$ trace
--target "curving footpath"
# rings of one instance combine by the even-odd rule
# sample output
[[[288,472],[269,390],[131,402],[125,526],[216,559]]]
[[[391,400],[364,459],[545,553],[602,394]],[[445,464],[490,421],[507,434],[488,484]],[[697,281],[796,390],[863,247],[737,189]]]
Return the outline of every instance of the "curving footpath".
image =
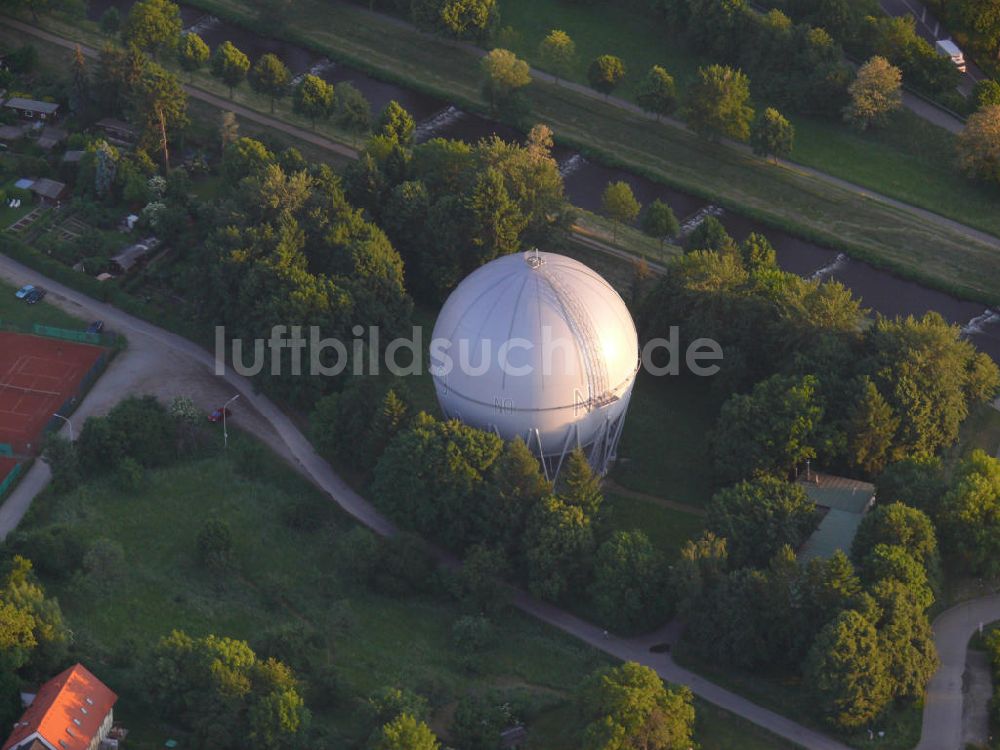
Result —
[[[129,341],[128,351],[117,359],[84,400],[73,419],[80,420],[89,413],[101,413],[128,394],[155,391],[166,382],[172,387],[206,389],[205,381],[210,382],[208,399],[235,391],[241,394],[239,413],[252,408],[248,427],[253,431],[267,431],[262,437],[281,451],[297,469],[353,517],[381,535],[393,535],[396,528],[334,472],[289,418],[264,395],[254,392],[252,382],[227,368],[226,375],[215,375],[215,358],[211,353],[192,342],[44,277],[18,262],[0,254],[0,277],[16,286],[42,282],[50,292],[48,300],[78,316],[104,320],[108,327],[125,335]],[[650,646],[672,638],[668,629],[632,640],[608,636],[603,629],[517,590],[513,601],[519,609],[619,659],[636,661],[654,668],[665,680],[686,685],[702,698],[809,750],[848,750],[847,746],[737,695],[677,665],[668,654],[651,653]],[[0,510],[0,539],[15,527],[37,493],[48,482],[48,466],[38,460]]]
[[[935,644],[940,658],[940,666],[929,684],[925,698],[921,739],[915,750],[958,750],[963,747],[963,706],[964,702],[963,677],[966,667],[968,641],[978,629],[980,624],[1000,620],[1000,594],[994,594],[960,604],[940,614],[933,623]]]

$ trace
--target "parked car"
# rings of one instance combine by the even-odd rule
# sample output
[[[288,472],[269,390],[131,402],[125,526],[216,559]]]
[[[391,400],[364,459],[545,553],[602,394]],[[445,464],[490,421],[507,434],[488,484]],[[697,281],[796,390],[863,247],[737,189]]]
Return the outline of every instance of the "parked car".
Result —
[[[104,328],[104,322],[99,320],[91,323],[86,329],[86,333],[98,334],[102,332]]]
[[[35,304],[43,299],[47,293],[45,289],[37,287],[24,298],[26,302],[31,305]]]
[[[16,291],[15,295],[17,299],[23,299],[29,295],[30,293],[34,291],[35,287],[29,284],[22,287]]]
[[[219,407],[208,415],[208,421],[212,423],[218,423],[222,421],[224,414],[227,419],[232,414],[230,409],[223,407]]]

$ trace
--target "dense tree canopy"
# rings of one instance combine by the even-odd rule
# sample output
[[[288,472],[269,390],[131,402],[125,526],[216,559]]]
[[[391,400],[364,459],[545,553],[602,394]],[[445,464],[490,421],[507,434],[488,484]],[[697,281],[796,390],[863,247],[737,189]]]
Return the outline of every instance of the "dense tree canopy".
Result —
[[[710,504],[707,525],[708,530],[728,539],[729,558],[734,566],[763,566],[786,544],[796,549],[807,539],[818,523],[817,512],[801,485],[772,477],[762,477],[749,481],[745,481],[717,493]]]
[[[884,125],[889,115],[902,107],[902,75],[900,70],[892,65],[883,57],[874,56],[859,68],[855,79],[848,88],[851,100],[844,112],[845,119],[862,131],[874,126]]]
[[[543,66],[559,78],[570,78],[576,64],[576,51],[575,44],[568,34],[561,30],[552,29],[539,44],[538,51],[539,58]]]
[[[588,723],[583,732],[582,747],[586,750],[624,750],[640,747],[650,750],[687,750],[692,746],[695,714],[692,693],[685,686],[667,690],[660,678],[652,669],[633,662],[627,662],[621,666],[599,670],[589,677],[581,688],[578,701],[581,714]]]
[[[696,132],[711,139],[726,137],[745,142],[749,137],[753,111],[749,104],[750,94],[748,77],[740,71],[722,65],[713,65],[706,68],[700,68],[696,79],[688,89],[685,107],[685,116],[690,127]]]
[[[962,170],[969,178],[1000,184],[1000,102],[989,104],[970,116],[965,127],[958,137],[957,144],[959,163]]]
[[[182,24],[179,7],[169,0],[139,0],[129,11],[122,29],[122,36],[127,43],[156,56],[162,51],[175,49],[181,36]]]
[[[254,91],[267,97],[270,102],[270,112],[274,112],[275,101],[286,94],[290,78],[290,71],[277,56],[271,53],[266,53],[259,58],[249,73],[249,82]]]
[[[842,728],[853,728],[865,725],[881,713],[890,700],[892,693],[886,657],[880,650],[875,625],[855,610],[846,610],[825,627],[814,644],[805,668],[806,678],[821,699],[821,710],[830,722]]]
[[[244,81],[250,68],[249,58],[233,44],[227,40],[217,47],[211,59],[211,66],[212,74],[221,80],[228,87],[230,99],[232,98],[234,89]]]

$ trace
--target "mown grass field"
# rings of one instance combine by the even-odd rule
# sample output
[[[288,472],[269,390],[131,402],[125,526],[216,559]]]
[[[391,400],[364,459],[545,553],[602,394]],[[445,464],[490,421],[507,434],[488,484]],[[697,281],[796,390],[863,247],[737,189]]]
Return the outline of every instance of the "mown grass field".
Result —
[[[654,377],[642,371],[636,383],[619,450],[619,460],[613,471],[613,479],[626,488],[693,506],[705,506],[714,491],[707,433],[714,427],[721,400],[711,390],[708,380],[691,377]]]
[[[610,661],[604,655],[515,612],[498,621],[498,643],[477,657],[474,671],[450,645],[450,629],[460,610],[447,599],[424,596],[392,598],[349,583],[338,570],[334,558],[335,541],[353,525],[335,505],[273,456],[258,457],[251,477],[236,459],[246,439],[240,435],[227,453],[148,473],[138,491],[124,491],[111,478],[93,481],[68,494],[45,493],[34,505],[20,530],[31,532],[56,523],[70,525],[82,540],[109,538],[122,546],[123,564],[97,577],[81,574],[62,580],[43,579],[48,591],[58,597],[75,638],[74,657],[82,659],[123,695],[115,716],[131,728],[130,747],[152,750],[180,731],[155,719],[137,670],[142,655],[158,638],[179,627],[194,635],[223,634],[252,641],[270,629],[304,623],[322,639],[314,658],[334,663],[353,694],[366,695],[384,685],[401,685],[430,694],[436,707],[448,706],[462,693],[494,687],[515,688],[538,696],[539,706],[548,706],[531,725],[531,748],[550,750],[573,747],[576,717],[568,701],[585,674]],[[700,705],[699,741],[705,750],[761,750],[790,746],[712,707]],[[232,569],[220,574],[206,572],[197,562],[195,539],[204,522],[214,516],[230,525],[235,543]],[[328,726],[346,747],[359,747],[368,729],[357,701],[345,698],[332,711],[318,712],[314,719]],[[288,525],[289,513],[307,503],[315,521],[303,528]]]

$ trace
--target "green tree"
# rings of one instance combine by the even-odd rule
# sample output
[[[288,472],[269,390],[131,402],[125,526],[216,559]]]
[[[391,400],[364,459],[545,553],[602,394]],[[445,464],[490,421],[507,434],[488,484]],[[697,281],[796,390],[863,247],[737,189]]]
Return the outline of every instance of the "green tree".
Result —
[[[884,468],[889,458],[893,443],[900,421],[893,412],[891,407],[871,380],[867,377],[863,377],[861,383],[861,393],[849,412],[847,430],[848,448],[848,462],[869,476],[879,474]]]
[[[892,685],[893,697],[918,700],[924,697],[927,685],[934,674],[939,664],[931,627],[918,595],[903,582],[890,578],[877,583],[872,590],[879,615],[876,625],[880,649],[886,658],[888,672]]]
[[[80,114],[86,111],[90,104],[90,84],[88,67],[81,48],[78,44],[74,50],[71,62],[71,84],[69,101],[70,107],[74,113]]]
[[[665,570],[662,558],[643,532],[637,531],[619,531],[598,547],[594,567],[594,581],[590,588],[590,594],[603,623],[617,630],[630,631],[637,628],[655,626],[665,615],[665,602],[662,593]]]
[[[759,472],[786,476],[797,465],[816,456],[817,432],[823,412],[816,395],[818,382],[815,376],[809,375],[799,378],[791,376],[775,375],[757,384],[750,394],[734,394],[723,405],[718,424],[713,434],[715,461],[720,477],[737,480]]]
[[[641,227],[644,233],[659,240],[661,249],[667,238],[674,237],[680,232],[680,225],[671,207],[659,199],[655,199],[648,207],[641,220]]]
[[[294,111],[308,118],[314,130],[317,120],[326,119],[332,114],[334,105],[334,87],[319,77],[308,73],[303,78],[295,90],[293,101]]]
[[[973,88],[972,99],[977,110],[981,110],[991,106],[1000,106],[1000,81],[988,79],[984,79],[977,82]]]
[[[75,445],[67,439],[53,432],[45,440],[42,457],[51,469],[53,487],[61,492],[72,490],[78,485],[81,477],[79,463]]]
[[[965,127],[959,135],[956,145],[960,169],[970,178],[1000,184],[1000,103],[984,107],[969,117]]]
[[[876,543],[860,563],[861,580],[873,586],[881,581],[892,579],[902,582],[913,594],[920,606],[921,612],[927,609],[934,603],[934,595],[929,582],[927,568],[905,548],[895,544]]]
[[[189,75],[189,83],[193,78],[193,74],[207,64],[210,58],[210,50],[208,46],[199,35],[193,32],[187,32],[182,35],[178,49],[178,54],[180,65]]]
[[[522,558],[522,544],[529,515],[542,501],[552,493],[552,485],[543,477],[538,459],[531,452],[523,440],[518,437],[504,445],[502,454],[491,467],[486,489],[486,498],[478,515],[479,524],[478,537],[505,551],[511,561]]]
[[[938,552],[936,533],[933,523],[926,513],[900,502],[881,503],[863,518],[852,545],[851,555],[856,561],[861,562],[880,544],[893,545],[906,549],[916,560],[926,567],[932,567]]]
[[[689,750],[694,744],[693,738],[695,715],[692,692],[686,687],[667,689],[658,675],[651,668],[632,662],[627,662],[619,666],[603,668],[592,674],[582,685],[578,698],[580,712],[587,724],[583,730],[582,746],[584,750],[628,750],[633,747],[648,750]]]
[[[847,88],[852,101],[844,108],[844,119],[862,131],[874,126],[884,125],[889,115],[902,107],[902,73],[898,68],[890,64],[884,57],[874,56],[859,68],[855,79]]]
[[[345,82],[338,85],[335,90],[334,97],[334,110],[337,124],[355,138],[360,137],[371,128],[371,109],[367,100],[359,90],[349,83]]]
[[[957,438],[959,426],[973,404],[988,402],[996,392],[1000,373],[993,362],[977,353],[974,347],[962,338],[958,327],[949,325],[936,313],[927,313],[922,319],[879,319],[865,332],[866,344],[872,355],[867,372],[900,421],[892,447],[891,459],[930,457],[941,448],[952,445]]]
[[[776,163],[779,158],[785,158],[791,153],[794,140],[794,128],[789,121],[774,108],[767,108],[754,119],[750,129],[750,143],[755,154],[765,157],[773,157]]]
[[[229,97],[232,98],[235,87],[243,82],[250,67],[250,62],[246,55],[227,40],[217,47],[211,61],[212,74],[221,80],[229,88]]]
[[[0,672],[17,670],[30,664],[33,672],[45,673],[58,667],[66,657],[65,649],[69,634],[64,625],[60,608],[56,600],[47,598],[33,571],[32,562],[19,555],[15,555],[0,566]]]
[[[290,71],[278,57],[271,53],[266,53],[259,58],[249,73],[250,86],[255,92],[268,97],[270,104],[270,112],[274,112],[276,100],[285,96],[287,92],[290,79]]]
[[[685,247],[686,251],[701,250],[706,250],[722,254],[735,254],[738,248],[735,242],[720,221],[716,217],[709,215],[688,235],[685,241]]]
[[[183,26],[178,5],[168,0],[139,0],[129,11],[122,30],[122,35],[127,44],[149,52],[155,57],[163,50],[171,50],[177,46]]]
[[[457,37],[472,37],[476,39],[484,38],[490,27],[494,24],[498,14],[496,6],[496,0],[444,0],[440,7],[439,19],[445,30]]]
[[[763,567],[784,545],[797,549],[815,529],[819,519],[814,504],[810,501],[801,485],[766,476],[740,483],[715,494],[708,508],[707,530],[729,540],[729,557],[734,567]]]
[[[814,691],[820,707],[828,721],[840,728],[851,729],[865,725],[881,713],[890,701],[892,689],[885,656],[881,651],[875,626],[856,610],[846,610],[822,629],[811,649],[804,667],[806,682]]]
[[[415,122],[412,116],[395,100],[391,100],[383,110],[376,124],[375,133],[392,139],[403,147],[411,145],[415,128]]]
[[[948,551],[957,556],[971,572],[993,576],[1000,572],[1000,460],[993,458],[981,450],[976,450],[958,466],[951,488],[942,499],[939,515],[943,540]]]
[[[483,73],[483,93],[489,101],[492,109],[496,110],[499,105],[508,104],[514,94],[531,83],[530,68],[526,62],[517,58],[511,51],[495,48],[482,58],[481,65]]]
[[[612,220],[614,229],[613,236],[616,240],[618,226],[621,223],[631,224],[641,211],[641,206],[635,197],[629,184],[623,181],[618,181],[607,185],[602,194],[602,212]]]
[[[461,549],[477,541],[474,533],[478,523],[470,509],[470,499],[478,497],[484,490],[484,481],[491,467],[503,451],[503,443],[495,434],[483,432],[454,420],[441,422],[421,412],[410,428],[400,433],[392,440],[377,465],[373,485],[373,496],[380,507],[416,531],[441,540],[450,547]]]
[[[469,205],[473,218],[473,229],[472,242],[476,249],[479,263],[485,263],[499,256],[517,252],[520,248],[520,236],[527,226],[527,220],[516,203],[508,193],[502,172],[489,166],[479,177],[469,200]]]
[[[620,58],[612,55],[601,55],[592,62],[588,69],[588,80],[592,88],[608,96],[614,90],[624,77],[626,73],[624,64]]]
[[[569,35],[559,29],[552,29],[539,44],[538,51],[538,57],[543,67],[552,72],[558,84],[559,78],[568,78],[572,75],[576,62],[576,51],[575,44]]]
[[[170,141],[190,124],[187,112],[187,95],[177,77],[158,65],[149,64],[136,85],[129,102],[132,119],[139,127],[139,143],[149,149],[158,149],[162,153],[165,170],[170,168]]]
[[[235,113],[230,111],[225,111],[220,114],[219,136],[222,153],[225,154],[230,145],[235,143],[240,140],[239,135],[239,124]]]
[[[977,42],[987,50],[992,51],[994,56],[1000,60],[1000,5],[994,0],[969,0],[957,6],[958,14],[965,26],[976,35]]]
[[[549,497],[536,507],[529,518],[524,540],[524,561],[529,588],[533,595],[553,601],[558,601],[570,591],[583,584],[586,578],[588,560],[594,549],[594,538],[592,526],[589,518],[581,507],[568,504],[555,497]]]
[[[492,616],[497,614],[507,605],[508,593],[503,580],[509,570],[506,555],[501,549],[489,547],[485,544],[477,544],[470,548],[465,557],[462,566],[455,574],[452,588],[455,595],[467,610]]]
[[[675,604],[674,609],[681,616],[689,616],[695,604],[723,578],[728,562],[727,539],[718,537],[710,532],[705,532],[696,540],[689,540],[681,547],[679,557],[669,569],[667,585],[667,590]]]
[[[371,744],[372,750],[438,750],[440,743],[427,725],[410,714],[402,713],[379,729]]]
[[[670,115],[678,106],[676,87],[673,77],[661,66],[653,65],[639,83],[636,95],[636,102],[646,111],[655,114],[658,120],[664,115]]]
[[[900,502],[924,512],[935,518],[939,511],[941,498],[945,495],[948,487],[945,481],[943,467],[940,459],[937,456],[917,459],[905,459],[889,465],[877,479],[876,495],[881,499],[879,503]]]
[[[739,249],[742,257],[744,267],[750,271],[773,269],[777,267],[776,251],[764,235],[757,233],[751,233],[740,245]]]
[[[746,141],[750,134],[750,126],[754,113],[749,104],[750,95],[748,78],[743,72],[725,66],[713,65],[706,68],[699,68],[697,78],[688,89],[684,114],[688,124],[697,134],[713,140],[723,136],[739,141]]]
[[[122,21],[120,10],[116,7],[110,5],[102,14],[100,18],[99,23],[102,32],[108,36],[114,36],[118,34],[121,28]]]
[[[211,518],[204,523],[197,536],[196,543],[199,562],[205,567],[215,570],[224,570],[232,563],[233,538],[231,529],[225,521],[217,518]]]
[[[588,518],[592,519],[598,515],[603,501],[603,495],[600,476],[594,472],[583,450],[577,447],[568,456],[559,476],[559,498],[568,505],[581,508]]]

